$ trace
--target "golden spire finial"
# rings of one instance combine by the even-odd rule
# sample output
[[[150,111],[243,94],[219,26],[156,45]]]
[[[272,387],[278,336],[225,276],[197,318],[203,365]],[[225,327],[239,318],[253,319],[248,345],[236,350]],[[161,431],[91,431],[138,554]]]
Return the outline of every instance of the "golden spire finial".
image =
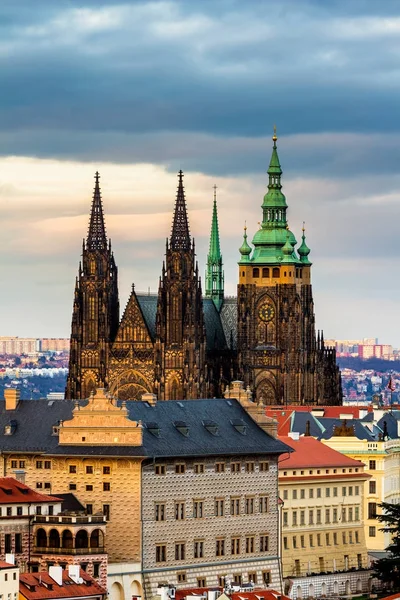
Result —
[[[245,219],[244,231],[245,235],[247,231],[247,222]]]
[[[277,131],[275,123],[273,128],[274,132],[272,139],[275,144],[278,138],[277,135]]]
[[[305,232],[305,221],[303,221],[303,225],[302,229],[303,235]]]

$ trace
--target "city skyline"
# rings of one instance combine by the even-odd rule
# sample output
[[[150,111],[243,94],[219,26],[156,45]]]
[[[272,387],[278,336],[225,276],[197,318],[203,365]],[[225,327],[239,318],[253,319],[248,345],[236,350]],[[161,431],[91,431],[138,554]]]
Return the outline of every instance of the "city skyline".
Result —
[[[216,183],[226,294],[236,294],[239,252],[245,218],[250,241],[256,232],[266,187],[273,123],[277,123],[279,152],[283,170],[283,189],[289,205],[289,224],[299,243],[304,220],[311,253],[317,328],[324,329],[326,338],[358,338],[374,335],[384,343],[400,346],[400,326],[396,324],[398,287],[396,282],[397,226],[400,217],[398,164],[400,141],[396,104],[398,89],[392,78],[395,65],[395,42],[400,26],[398,6],[390,1],[380,8],[367,2],[336,2],[328,9],[317,2],[284,3],[278,8],[272,3],[205,2],[196,7],[180,2],[84,2],[84,8],[74,9],[69,2],[52,3],[42,0],[33,11],[29,2],[22,2],[26,10],[0,7],[4,28],[0,62],[6,94],[0,99],[0,170],[2,279],[8,291],[1,296],[1,335],[67,337],[69,332],[77,260],[86,231],[95,173],[99,169],[107,229],[119,269],[121,311],[127,302],[132,281],[139,290],[156,292],[166,238],[170,232],[179,167],[183,169],[191,232],[195,239],[204,292],[204,270],[211,224],[213,189]]]

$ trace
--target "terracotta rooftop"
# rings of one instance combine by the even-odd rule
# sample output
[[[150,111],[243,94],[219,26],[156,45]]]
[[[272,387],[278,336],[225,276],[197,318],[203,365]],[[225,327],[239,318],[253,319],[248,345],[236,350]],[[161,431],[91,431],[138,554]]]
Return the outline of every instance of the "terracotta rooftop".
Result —
[[[41,494],[35,491],[26,485],[11,477],[2,477],[0,480],[0,504],[11,504],[15,503],[22,504],[34,502],[37,503],[60,502],[61,500],[57,497]]]
[[[364,467],[363,463],[348,457],[312,437],[302,436],[296,441],[288,436],[279,436],[280,440],[294,449],[287,459],[285,454],[279,461],[279,470],[283,470],[296,468],[323,467]]]
[[[20,596],[29,600],[46,600],[67,598],[69,599],[90,597],[94,595],[101,596],[105,596],[106,590],[97,583],[88,575],[82,569],[79,576],[83,579],[83,583],[75,583],[69,576],[67,571],[63,570],[62,575],[63,586],[59,586],[48,572],[28,573],[20,574],[20,588],[19,586]]]
[[[234,592],[226,596],[232,600],[260,600],[260,598],[264,598],[264,600],[276,600],[279,598],[283,600],[289,600],[288,597],[272,589],[253,588],[255,589],[252,591]],[[221,587],[198,588],[176,589],[176,600],[183,600],[187,597],[194,596],[192,595],[200,596],[202,595],[207,597],[208,590],[217,590],[221,596],[224,593]]]
[[[17,568],[19,568],[15,565],[11,564],[4,561],[0,560],[0,570],[4,569]]]

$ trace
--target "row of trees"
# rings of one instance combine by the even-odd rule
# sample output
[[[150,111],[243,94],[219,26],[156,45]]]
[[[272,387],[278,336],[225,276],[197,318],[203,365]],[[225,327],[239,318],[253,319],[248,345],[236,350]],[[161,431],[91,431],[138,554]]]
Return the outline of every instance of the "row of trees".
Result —
[[[374,565],[374,575],[383,583],[394,590],[400,589],[400,504],[383,503],[379,504],[382,509],[382,514],[377,515],[377,519],[385,525],[380,530],[391,534],[391,542],[386,549],[389,553],[388,557],[378,560]]]

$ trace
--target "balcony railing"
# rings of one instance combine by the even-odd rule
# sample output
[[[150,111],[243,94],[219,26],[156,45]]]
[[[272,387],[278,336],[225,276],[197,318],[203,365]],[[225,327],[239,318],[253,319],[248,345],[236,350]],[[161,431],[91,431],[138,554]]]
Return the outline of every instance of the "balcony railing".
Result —
[[[100,554],[105,554],[106,550],[104,546],[100,547],[88,548],[58,548],[44,547],[34,546],[34,554],[46,554],[69,555],[77,555]]]
[[[34,519],[34,523],[65,524],[106,524],[106,517],[102,515],[91,515],[69,516],[62,515],[52,516],[47,515],[43,516],[36,515]]]

